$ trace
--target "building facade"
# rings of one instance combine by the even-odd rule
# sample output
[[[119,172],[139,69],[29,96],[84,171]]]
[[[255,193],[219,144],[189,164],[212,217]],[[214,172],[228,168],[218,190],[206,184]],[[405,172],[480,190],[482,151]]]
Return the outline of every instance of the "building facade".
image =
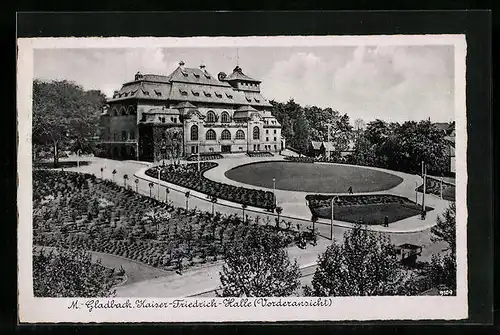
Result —
[[[200,153],[278,152],[282,149],[281,134],[281,125],[271,113],[272,106],[261,94],[259,81],[245,75],[240,67],[236,66],[230,75],[220,72],[216,78],[209,73],[203,65],[198,68],[186,68],[181,61],[178,67],[170,75],[166,76],[137,73],[133,81],[124,84],[108,101],[102,117],[103,135],[101,141],[101,147],[105,156],[117,159],[135,159],[145,161],[157,161],[161,159],[184,157]]]

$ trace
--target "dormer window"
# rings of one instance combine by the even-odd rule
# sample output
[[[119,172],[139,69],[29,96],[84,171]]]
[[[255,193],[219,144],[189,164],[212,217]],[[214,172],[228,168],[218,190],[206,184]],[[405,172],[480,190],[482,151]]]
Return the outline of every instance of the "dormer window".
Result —
[[[124,97],[127,97],[129,93],[127,92],[123,94],[126,96]]]
[[[230,94],[226,93],[226,96],[230,99],[232,99],[234,97]]]
[[[162,93],[160,91],[156,90],[153,91],[155,92],[157,96],[162,96]]]
[[[196,73],[192,74],[197,78],[200,78],[200,75]]]
[[[149,92],[143,89],[141,89],[141,90],[144,95],[148,95],[149,97]]]
[[[182,73],[184,77],[188,77],[188,73],[184,71],[181,70],[181,74]]]
[[[179,90],[181,94],[181,95],[186,96],[188,95],[188,92],[181,89],[179,89]]]
[[[258,104],[260,101],[260,99],[254,98],[254,99]]]
[[[131,94],[129,95],[134,96],[136,94],[137,90],[135,90],[129,93]]]
[[[222,98],[222,94],[218,92],[215,92],[215,94],[218,98]]]
[[[204,91],[204,95],[207,97],[211,97],[211,93],[210,92]]]
[[[211,76],[205,73],[206,74],[204,74],[207,79],[211,79]]]
[[[194,96],[199,96],[199,92],[194,90],[191,90],[191,91]]]
[[[249,97],[246,98],[247,102],[252,102],[251,98],[247,98]]]

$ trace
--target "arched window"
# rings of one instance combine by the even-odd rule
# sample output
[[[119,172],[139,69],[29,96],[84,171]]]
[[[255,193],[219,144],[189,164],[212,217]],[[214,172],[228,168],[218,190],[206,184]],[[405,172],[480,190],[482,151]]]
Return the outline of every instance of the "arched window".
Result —
[[[236,133],[235,138],[238,140],[244,140],[245,138],[245,132],[244,134],[243,130],[238,130]]]
[[[231,134],[229,130],[226,129],[222,131],[221,136],[221,140],[230,140],[231,138]]]
[[[126,141],[127,139],[127,133],[126,131],[122,131],[121,136],[122,141]]]
[[[127,115],[127,111],[125,107],[122,106],[120,109],[120,115]]]
[[[128,114],[130,115],[134,115],[136,114],[135,109],[135,107],[131,105],[128,107]]]
[[[216,134],[214,130],[210,129],[206,132],[206,140],[208,141],[212,141],[216,140]]]
[[[253,139],[256,140],[260,139],[260,130],[258,126],[255,126],[253,129]]]
[[[135,139],[135,133],[136,132],[132,131],[130,133],[130,139],[133,140]]]
[[[113,107],[112,111],[112,115],[114,116],[118,116],[119,114],[119,112],[117,108],[115,107]]]
[[[197,125],[193,125],[192,127],[191,125],[190,136],[191,141],[197,141],[198,139],[198,127]]]
[[[215,121],[216,116],[214,112],[212,111],[208,111],[207,114],[206,122],[210,123],[214,123]]]
[[[229,114],[225,111],[221,114],[221,122],[224,123],[228,123],[230,122],[230,118]]]

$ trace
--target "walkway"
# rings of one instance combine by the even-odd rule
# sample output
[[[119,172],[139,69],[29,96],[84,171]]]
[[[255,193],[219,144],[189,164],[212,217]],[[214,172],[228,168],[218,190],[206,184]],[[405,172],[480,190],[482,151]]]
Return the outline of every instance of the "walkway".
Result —
[[[180,275],[175,273],[152,268],[144,264],[139,263],[113,255],[102,254],[103,263],[119,266],[123,264],[129,279],[124,285],[117,288],[117,296],[124,297],[138,296],[145,297],[175,297],[201,295],[218,287],[221,264],[209,264],[203,268],[189,269]],[[110,180],[114,179],[117,184],[123,185],[123,175],[127,173],[130,179],[127,183],[136,187],[139,193],[157,198],[164,202],[168,196],[168,201],[179,207],[184,207],[186,200],[183,193],[186,189],[161,181],[160,187],[156,186],[150,190],[148,185],[150,181],[158,182],[157,180],[144,175],[144,171],[148,164],[134,161],[117,161],[99,158],[81,159],[88,160],[90,164],[64,170],[93,174],[101,178],[101,167],[103,167],[102,178]],[[420,225],[413,230],[409,229],[411,222],[405,223],[404,230],[393,229],[400,222],[391,224],[392,231],[385,229],[393,244],[410,243],[423,246],[423,253],[418,259],[424,261],[429,260],[432,254],[439,254],[444,248],[444,244],[430,242],[431,235],[429,227],[436,222],[429,222],[430,214],[425,221],[415,218],[410,218]],[[319,254],[332,242],[326,239],[319,239],[316,246],[309,245],[306,249],[300,249],[295,246],[288,249],[289,254],[292,259],[296,259],[301,269],[308,269],[308,273],[300,280],[304,283],[308,283],[311,278],[312,270]],[[309,220],[310,214],[305,215],[305,209],[309,210],[304,201],[305,192],[278,191],[278,199],[280,206],[284,207],[284,213],[288,209],[305,217],[304,221],[297,220],[293,223],[300,223],[301,227],[312,226]],[[219,167],[208,171],[205,176],[233,184],[239,184],[225,178],[223,170],[249,162],[258,161],[281,160],[283,157],[259,158],[242,157],[238,159],[228,159],[218,160]],[[205,200],[205,195],[192,191],[189,200],[189,208],[196,207],[201,210],[211,211],[212,204]],[[400,192],[405,195],[415,191],[411,182],[417,181],[419,177],[408,175],[402,178],[406,181],[392,189],[383,193]],[[220,200],[215,206],[216,210],[229,214],[242,215],[242,210],[240,206],[227,201]],[[336,221],[333,233],[336,240],[341,240],[344,234],[352,225]],[[441,213],[436,204],[444,206],[445,202],[434,196],[426,195],[426,204],[436,208],[432,213]],[[316,226],[323,237],[330,237],[330,221],[324,220]],[[261,210],[251,213],[247,208],[246,212],[251,219],[256,216],[265,217],[266,213]],[[165,186],[171,187],[171,191],[167,196],[165,192]],[[302,211],[293,208],[300,203]],[[138,181],[137,185],[133,180],[134,173]],[[114,168],[117,172],[113,177],[111,173]],[[295,199],[299,196],[303,198],[300,202]],[[245,187],[254,187],[245,183]],[[291,194],[289,199],[286,194]]]
[[[378,226],[369,226],[368,230],[390,233],[409,233],[427,230],[436,224],[436,217],[442,213],[448,207],[449,202],[431,194],[426,194],[425,204],[435,209],[427,213],[425,220],[421,220],[420,216],[414,216],[392,223],[388,227]],[[275,157],[258,158],[242,157],[217,160],[218,166],[205,172],[204,176],[212,180],[241,187],[264,190],[273,192],[272,185],[266,188],[238,182],[225,177],[225,172],[238,166],[251,163],[284,160],[283,156],[273,156]],[[275,189],[278,206],[283,208],[282,216],[286,221],[297,217],[297,223],[302,224],[298,221],[307,221],[306,226],[310,226],[311,213],[304,198],[310,193],[306,192],[281,190]],[[368,169],[373,169],[393,174],[402,178],[403,182],[391,189],[385,191],[355,194],[390,194],[402,196],[412,199],[416,199],[421,204],[423,194],[415,192],[415,188],[422,183],[420,176],[378,168],[362,167]],[[186,203],[183,194],[189,189],[160,180],[160,185],[175,191],[170,193],[169,200],[182,206]],[[206,199],[206,195],[195,191],[189,190],[195,198],[190,200],[196,208],[211,210],[211,203],[200,199]],[[242,213],[241,204],[219,199],[217,206],[225,205],[224,211],[232,214]],[[158,179],[144,175],[148,167],[144,167],[135,173],[136,177],[146,181],[158,184]],[[249,216],[256,215],[267,216],[268,212],[263,209],[249,206],[246,211]],[[348,228],[352,228],[354,224],[347,222],[334,220],[334,226]],[[332,224],[329,219],[318,219],[319,226]],[[323,193],[336,195],[348,193]],[[316,163],[320,164],[335,164],[333,163]],[[180,198],[176,202],[174,197]]]

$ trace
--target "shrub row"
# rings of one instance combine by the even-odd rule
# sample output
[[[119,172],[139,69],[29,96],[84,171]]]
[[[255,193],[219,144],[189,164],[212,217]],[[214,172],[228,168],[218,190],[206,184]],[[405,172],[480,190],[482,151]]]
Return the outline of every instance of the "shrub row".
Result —
[[[262,208],[273,211],[275,206],[274,195],[272,192],[235,186],[214,181],[204,177],[203,173],[217,166],[217,163],[211,162],[202,162],[200,165],[200,172],[197,171],[198,167],[198,163],[192,163],[185,165],[173,166],[175,165],[168,165],[164,167],[154,167],[144,172],[151,177],[158,177],[158,168],[161,168],[161,179],[170,183],[194,190],[205,194],[209,196],[251,206]]]
[[[273,157],[274,155],[270,152],[249,152],[248,151],[247,156],[252,157]]]

